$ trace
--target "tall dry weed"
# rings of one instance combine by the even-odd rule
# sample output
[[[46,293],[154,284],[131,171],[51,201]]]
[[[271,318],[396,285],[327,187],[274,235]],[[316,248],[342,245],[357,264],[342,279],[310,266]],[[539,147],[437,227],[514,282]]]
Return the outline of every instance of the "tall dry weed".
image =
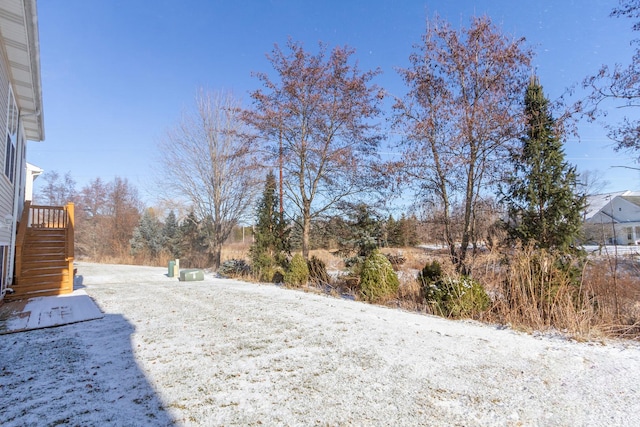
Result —
[[[335,251],[324,249],[315,249],[310,251],[310,256],[314,256],[325,264],[327,271],[341,271],[345,269],[344,259],[340,256],[334,255]]]
[[[640,266],[635,258],[625,258],[621,257],[614,262],[608,256],[595,258],[587,264],[584,277],[585,288],[589,292],[593,306],[597,309],[598,325],[606,334],[624,337],[640,338]]]
[[[567,256],[531,247],[516,249],[507,256],[501,292],[495,296],[494,311],[502,321],[522,328],[540,330],[553,328],[580,334],[589,333],[594,323],[596,315],[590,296],[581,282],[581,265]]]

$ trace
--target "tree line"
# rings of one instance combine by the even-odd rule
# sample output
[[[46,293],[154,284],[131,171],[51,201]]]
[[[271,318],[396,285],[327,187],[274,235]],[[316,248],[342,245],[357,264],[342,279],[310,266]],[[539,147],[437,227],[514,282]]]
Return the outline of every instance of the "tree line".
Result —
[[[72,202],[76,205],[75,214],[75,247],[76,257],[107,262],[126,262],[164,265],[168,259],[183,259],[182,266],[202,267],[211,265],[211,258],[209,240],[213,222],[211,218],[199,219],[194,211],[146,206],[141,199],[137,188],[125,179],[117,177],[109,183],[97,178],[78,190],[70,171],[62,175],[56,171],[49,171],[44,173],[35,196],[34,204],[57,206]],[[333,250],[339,247],[346,247],[353,238],[354,233],[365,232],[370,234],[379,247],[399,247],[414,246],[421,242],[419,237],[421,223],[415,215],[401,214],[396,220],[392,214],[386,218],[367,207],[361,206],[365,211],[369,222],[375,225],[370,229],[363,225],[362,218],[337,216],[317,219],[312,224],[310,248]],[[288,253],[302,250],[302,231],[294,221],[278,223],[277,228],[260,229],[259,225],[265,221],[264,217],[278,202],[268,205],[264,198],[256,207],[256,226],[235,226],[225,242],[256,246],[267,245],[278,237],[287,244],[279,248]],[[275,188],[275,178],[271,173],[267,178],[266,189]],[[279,217],[277,210],[270,218]]]

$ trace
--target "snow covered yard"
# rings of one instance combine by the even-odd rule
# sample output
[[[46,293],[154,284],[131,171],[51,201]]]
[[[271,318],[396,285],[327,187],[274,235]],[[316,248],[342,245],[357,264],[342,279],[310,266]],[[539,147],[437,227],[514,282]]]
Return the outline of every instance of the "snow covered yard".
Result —
[[[206,277],[204,282],[182,282],[166,277],[164,268],[104,265],[79,263],[78,271],[86,291],[106,313],[103,319],[59,327],[0,336],[0,424],[21,426],[66,425],[98,426],[111,425],[383,425],[565,425],[640,425],[640,347],[636,342],[576,343],[559,337],[533,336],[470,322],[458,322],[281,288]]]

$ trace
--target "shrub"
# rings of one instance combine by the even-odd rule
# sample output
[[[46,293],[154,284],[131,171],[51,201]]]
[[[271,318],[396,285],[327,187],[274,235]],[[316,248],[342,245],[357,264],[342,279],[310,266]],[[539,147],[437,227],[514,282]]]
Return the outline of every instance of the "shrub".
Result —
[[[360,284],[361,294],[364,299],[370,302],[384,301],[397,295],[399,284],[398,278],[391,264],[385,255],[381,253],[376,249],[365,259],[360,272]]]
[[[243,277],[249,275],[251,271],[250,267],[244,260],[238,259],[232,259],[223,262],[218,270],[218,274],[229,277]]]
[[[321,260],[315,256],[312,256],[307,262],[309,273],[310,282],[311,281],[317,284],[329,284],[329,277],[326,268],[326,264]]]
[[[284,276],[284,280],[285,284],[298,287],[306,284],[309,280],[309,269],[306,261],[301,254],[295,254],[291,261],[288,269]]]
[[[263,253],[252,253],[252,270],[254,275],[256,279],[263,282],[267,282],[271,281],[276,270],[276,262],[274,257],[265,252]]]
[[[272,283],[284,283],[285,271],[282,267],[276,267],[271,279]]]
[[[488,309],[491,301],[485,290],[481,284],[475,280],[467,276],[462,276],[453,278],[446,278],[442,281],[443,287],[447,293],[442,305],[445,310],[447,315],[451,317],[472,317]]]
[[[418,273],[418,282],[424,295],[430,284],[437,281],[441,279],[442,275],[442,270],[441,266],[439,262],[434,260],[431,264],[427,263],[423,269]]]
[[[428,262],[418,275],[417,279],[421,289],[421,294],[433,313],[447,317],[471,317],[487,309],[490,303],[490,299],[484,289],[478,282],[467,276],[451,277],[443,277],[441,267],[437,261],[433,261],[430,265]]]

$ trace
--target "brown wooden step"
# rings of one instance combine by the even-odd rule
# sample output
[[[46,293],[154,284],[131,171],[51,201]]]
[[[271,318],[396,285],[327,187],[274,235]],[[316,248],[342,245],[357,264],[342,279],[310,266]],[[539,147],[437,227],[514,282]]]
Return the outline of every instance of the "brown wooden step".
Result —
[[[47,262],[37,263],[23,264],[21,270],[22,276],[35,276],[55,274],[60,274],[64,270],[68,268],[68,263],[64,262]]]
[[[29,228],[26,232],[27,235],[35,235],[33,234],[44,235],[48,234],[55,235],[63,235],[66,233],[65,229],[61,229],[41,228]]]
[[[66,260],[65,252],[59,252],[37,253],[33,252],[33,253],[24,254],[22,258],[23,262],[35,261],[46,260],[52,261],[59,260]]]
[[[49,288],[51,289],[43,288],[35,289],[27,291],[21,291],[19,290],[11,294],[9,293],[6,294],[4,299],[7,301],[12,301],[45,296],[51,296],[68,294],[73,291],[72,286],[71,289]]]
[[[43,254],[33,254],[23,255],[22,260],[22,264],[27,264],[33,262],[33,263],[50,262],[56,262],[65,261],[66,257],[61,253],[51,253],[47,254],[41,253]]]
[[[49,249],[60,250],[65,248],[65,244],[62,242],[35,242],[31,243],[23,244],[23,251],[41,251],[44,249]]]

